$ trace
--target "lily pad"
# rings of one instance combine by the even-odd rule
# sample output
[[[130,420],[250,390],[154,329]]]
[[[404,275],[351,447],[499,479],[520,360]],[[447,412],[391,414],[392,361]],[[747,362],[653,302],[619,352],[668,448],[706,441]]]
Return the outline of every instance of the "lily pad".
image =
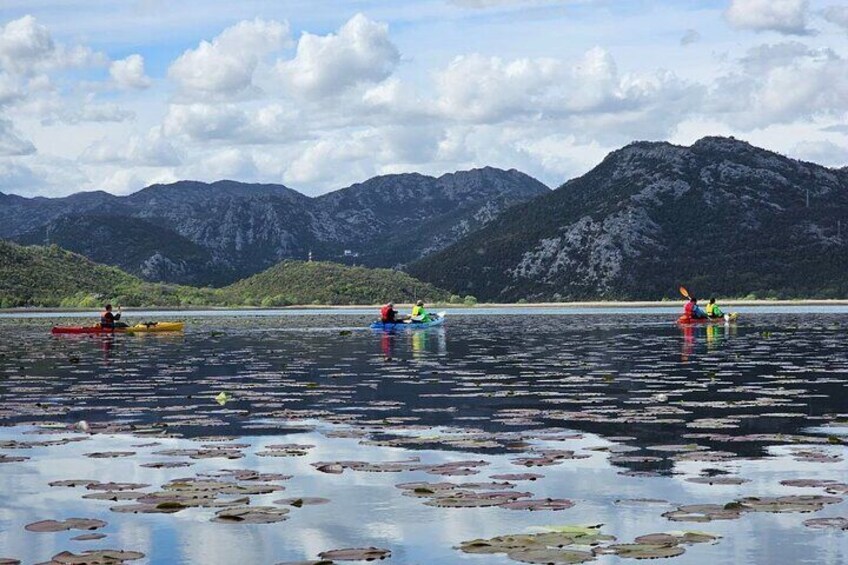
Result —
[[[365,548],[352,548],[338,549],[322,552],[318,554],[321,559],[333,561],[370,561],[386,559],[391,556],[391,551],[374,547],[369,547]]]
[[[280,522],[288,519],[289,509],[264,506],[239,506],[218,511],[212,521],[220,523],[233,523],[264,524]]]
[[[616,555],[622,558],[641,559],[651,559],[675,557],[685,553],[685,549],[676,545],[633,543],[631,544],[614,544],[606,547],[599,551],[599,553]]]
[[[57,554],[52,557],[51,563],[66,565],[97,565],[118,564],[143,558],[145,556],[142,552],[114,550],[107,549],[103,550],[94,550],[86,551],[80,554],[76,554],[66,551]]]
[[[76,541],[92,541],[102,539],[106,537],[106,534],[96,533],[91,534],[83,534],[70,538],[71,540]]]
[[[820,529],[833,529],[845,531],[848,531],[848,518],[842,517],[822,517],[820,518],[815,518],[804,521],[804,525],[811,528]]]
[[[84,530],[94,530],[107,526],[106,522],[95,519],[72,518],[61,521],[53,520],[44,520],[26,525],[25,530],[33,532],[54,532],[65,531],[73,529]]]
[[[572,507],[576,504],[573,501],[565,499],[531,499],[529,500],[520,500],[506,503],[501,505],[502,508],[513,510],[544,511],[558,511],[567,509]]]
[[[555,548],[545,548],[541,549],[530,549],[510,551],[506,554],[510,559],[524,563],[548,565],[569,565],[583,563],[595,560],[594,555],[590,552],[569,549]]]

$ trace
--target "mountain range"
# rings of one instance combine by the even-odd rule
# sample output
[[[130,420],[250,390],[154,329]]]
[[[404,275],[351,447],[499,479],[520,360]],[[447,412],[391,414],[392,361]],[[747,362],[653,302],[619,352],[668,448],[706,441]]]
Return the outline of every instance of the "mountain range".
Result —
[[[86,192],[60,199],[28,198],[0,194],[0,237],[28,244],[49,242],[80,253],[92,260],[119,267],[146,280],[224,286],[285,260],[305,257],[377,267],[400,268],[438,288],[492,302],[641,299],[674,298],[681,283],[698,296],[777,298],[843,298],[848,296],[848,168],[835,169],[789,158],[733,138],[706,137],[687,147],[663,142],[635,142],[609,154],[597,167],[553,190],[519,171],[485,168],[433,177],[418,174],[384,175],[313,199],[281,185],[261,185],[222,181],[210,184],[186,181],[149,187],[125,197]],[[252,290],[255,301],[264,298]]]
[[[126,197],[100,192],[80,193],[64,198],[30,198],[0,194],[0,237],[24,244],[55,244],[101,263],[117,266],[148,281],[221,286],[259,272],[285,259],[314,257],[318,259],[354,262],[363,266],[400,267],[447,246],[493,220],[502,210],[550,191],[547,186],[521,172],[487,167],[432,177],[419,174],[385,175],[313,199],[282,185],[221,181],[210,184],[190,181],[150,186]]]
[[[659,299],[677,296],[677,285],[686,284],[695,295],[772,298],[808,297],[841,298],[848,296],[848,168],[834,169],[789,158],[732,138],[706,137],[687,147],[658,142],[636,142],[610,154],[593,170],[540,197],[506,210],[495,220],[442,251],[427,256],[409,268],[412,275],[452,291],[495,302],[606,299]]]

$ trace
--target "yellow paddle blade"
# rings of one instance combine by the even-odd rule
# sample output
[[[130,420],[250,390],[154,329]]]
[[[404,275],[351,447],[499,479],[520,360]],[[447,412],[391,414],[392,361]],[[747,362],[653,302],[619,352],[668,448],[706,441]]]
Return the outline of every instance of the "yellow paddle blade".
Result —
[[[690,298],[690,295],[688,291],[685,287],[681,285],[679,288],[679,291],[681,295],[688,299]]]

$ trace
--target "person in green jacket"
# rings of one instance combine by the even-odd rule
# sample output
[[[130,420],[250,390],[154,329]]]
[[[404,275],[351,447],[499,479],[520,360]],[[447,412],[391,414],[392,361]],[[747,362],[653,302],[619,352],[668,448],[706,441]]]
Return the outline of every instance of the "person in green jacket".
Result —
[[[725,316],[725,314],[716,303],[715,298],[710,298],[709,302],[706,309],[707,315],[711,318],[720,318]]]
[[[424,307],[424,303],[422,300],[418,300],[416,304],[412,309],[411,320],[415,322],[425,323],[431,321],[431,317]]]

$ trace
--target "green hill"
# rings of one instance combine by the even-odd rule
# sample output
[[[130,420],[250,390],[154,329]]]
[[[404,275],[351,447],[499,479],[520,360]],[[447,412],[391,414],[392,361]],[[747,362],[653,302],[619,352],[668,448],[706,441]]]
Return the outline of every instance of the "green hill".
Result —
[[[388,301],[405,302],[421,299],[430,302],[445,301],[449,299],[448,293],[401,272],[385,269],[372,269],[361,267],[350,267],[334,263],[317,262],[285,261],[263,272],[243,280],[223,289],[230,301],[265,306],[281,306],[293,304],[376,304]]]
[[[56,246],[21,246],[0,240],[0,307],[38,306],[49,307],[94,307],[108,301],[125,306],[184,306],[216,303],[219,297],[214,291],[181,286],[147,283],[114,267],[99,265],[82,256],[62,249]]]
[[[107,301],[122,306],[150,307],[221,306],[281,306],[299,304],[377,304],[388,300],[411,301],[419,298],[428,302],[445,301],[450,297],[447,293],[404,273],[383,269],[372,269],[320,262],[311,263],[287,261],[223,289],[200,288],[146,282],[117,268],[97,264],[82,256],[54,246],[23,246],[0,240],[0,308],[28,306],[51,307],[98,307]]]

